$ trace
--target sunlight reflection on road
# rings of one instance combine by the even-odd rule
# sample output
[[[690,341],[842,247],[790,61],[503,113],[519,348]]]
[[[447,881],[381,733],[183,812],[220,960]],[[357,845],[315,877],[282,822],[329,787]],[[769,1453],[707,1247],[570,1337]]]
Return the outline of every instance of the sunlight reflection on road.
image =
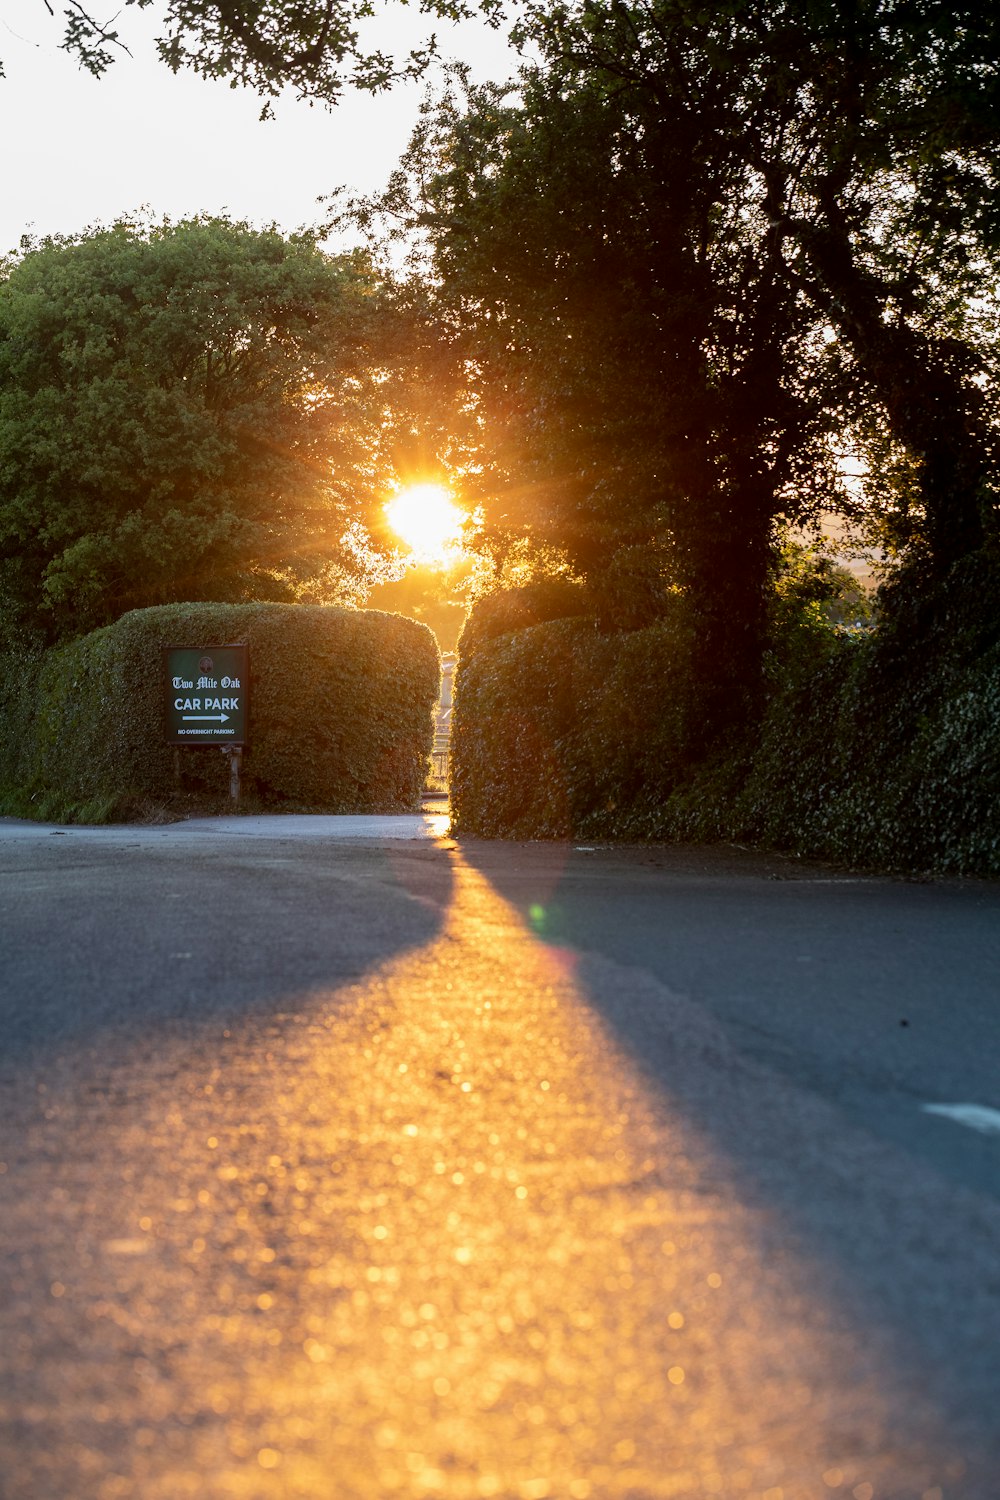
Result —
[[[893,1452],[877,1381],[852,1378],[860,1338],[820,1301],[792,1252],[764,1255],[759,1212],[739,1206],[725,1163],[645,1084],[586,1003],[572,955],[547,946],[457,851],[452,899],[439,936],[334,996],[317,996],[232,1039],[230,1091],[216,1068],[189,1077],[165,1125],[133,1124],[117,1147],[152,1153],[131,1202],[132,1221],[106,1227],[104,1275],[115,1288],[89,1310],[94,1346],[87,1400],[105,1400],[129,1433],[129,1450],[88,1494],[158,1500],[228,1497],[325,1500],[666,1500],[921,1496],[940,1478],[915,1451]],[[137,1356],[128,1390],[100,1365],[109,1331]],[[173,1152],[174,1181],[166,1194],[157,1153]]]
[[[362,1033],[348,1046],[341,1017],[311,1071],[329,1076],[332,1108],[307,1124],[316,1094],[285,1101],[282,1111],[291,1163],[336,1162],[337,1196],[326,1204],[345,1236],[339,1253],[306,1233],[309,1290],[296,1340],[304,1356],[266,1380],[254,1401],[275,1412],[260,1441],[280,1458],[288,1494],[316,1494],[336,1471],[339,1494],[594,1500],[615,1496],[759,1495],[784,1500],[830,1492],[821,1475],[865,1484],[864,1448],[878,1446],[878,1393],[848,1391],[852,1413],[836,1412],[819,1365],[850,1363],[849,1337],[827,1324],[825,1309],[798,1306],[794,1277],[753,1263],[753,1233],[689,1133],[659,1116],[573,985],[572,956],[544,946],[477,872],[458,857],[452,903],[444,930],[428,948],[391,964],[359,988],[352,1025]],[[851,1451],[836,1450],[815,1424],[854,1428]],[[281,1408],[300,1423],[291,1443]]]

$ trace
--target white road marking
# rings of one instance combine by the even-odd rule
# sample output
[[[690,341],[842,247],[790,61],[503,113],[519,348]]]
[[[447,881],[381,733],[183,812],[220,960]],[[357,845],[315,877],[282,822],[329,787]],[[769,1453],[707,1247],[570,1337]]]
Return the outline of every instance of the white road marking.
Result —
[[[987,1135],[1000,1135],[1000,1110],[977,1104],[962,1103],[960,1104],[925,1104],[920,1107],[925,1112],[947,1118]]]

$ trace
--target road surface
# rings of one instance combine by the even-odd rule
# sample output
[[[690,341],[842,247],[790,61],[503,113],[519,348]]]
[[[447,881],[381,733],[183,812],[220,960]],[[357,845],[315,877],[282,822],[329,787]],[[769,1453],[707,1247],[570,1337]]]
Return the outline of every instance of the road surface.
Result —
[[[974,882],[908,883],[858,877],[730,849],[666,850],[453,842],[433,820],[230,819],[143,829],[55,829],[0,820],[0,1277],[0,1491],[7,1500],[567,1500],[997,1500],[1000,1490],[1000,886]]]

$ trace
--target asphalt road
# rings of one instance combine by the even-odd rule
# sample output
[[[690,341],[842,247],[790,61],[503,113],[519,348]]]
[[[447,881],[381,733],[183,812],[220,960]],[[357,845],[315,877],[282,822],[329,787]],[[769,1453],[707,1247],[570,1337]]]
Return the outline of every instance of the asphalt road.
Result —
[[[0,1493],[8,1500],[680,1500],[999,1500],[1000,1484],[1000,886],[863,879],[734,850],[619,850],[449,841],[431,820],[242,820],[147,829],[63,830],[0,822]]]

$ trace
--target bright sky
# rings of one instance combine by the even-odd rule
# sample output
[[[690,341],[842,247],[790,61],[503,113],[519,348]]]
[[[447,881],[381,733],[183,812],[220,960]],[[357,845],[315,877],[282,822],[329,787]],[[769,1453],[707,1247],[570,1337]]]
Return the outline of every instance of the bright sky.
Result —
[[[254,94],[184,73],[175,76],[156,58],[151,41],[158,30],[154,14],[128,9],[121,15],[122,34],[134,38],[132,59],[123,55],[99,82],[58,49],[63,27],[48,16],[43,0],[2,0],[0,51],[7,77],[0,80],[0,138],[3,142],[2,191],[0,195],[0,254],[14,248],[23,233],[72,233],[148,205],[156,216],[228,211],[232,216],[292,229],[322,217],[316,200],[341,185],[368,192],[382,185],[405,147],[425,85],[408,85],[376,97],[347,92],[333,113],[285,98],[276,103],[276,121],[259,122],[262,101]],[[478,23],[436,24],[440,53],[470,62],[477,78],[505,79],[516,71],[517,59],[499,34]],[[375,23],[382,46],[399,56],[425,37],[430,23],[410,9],[386,3],[383,18]]]

